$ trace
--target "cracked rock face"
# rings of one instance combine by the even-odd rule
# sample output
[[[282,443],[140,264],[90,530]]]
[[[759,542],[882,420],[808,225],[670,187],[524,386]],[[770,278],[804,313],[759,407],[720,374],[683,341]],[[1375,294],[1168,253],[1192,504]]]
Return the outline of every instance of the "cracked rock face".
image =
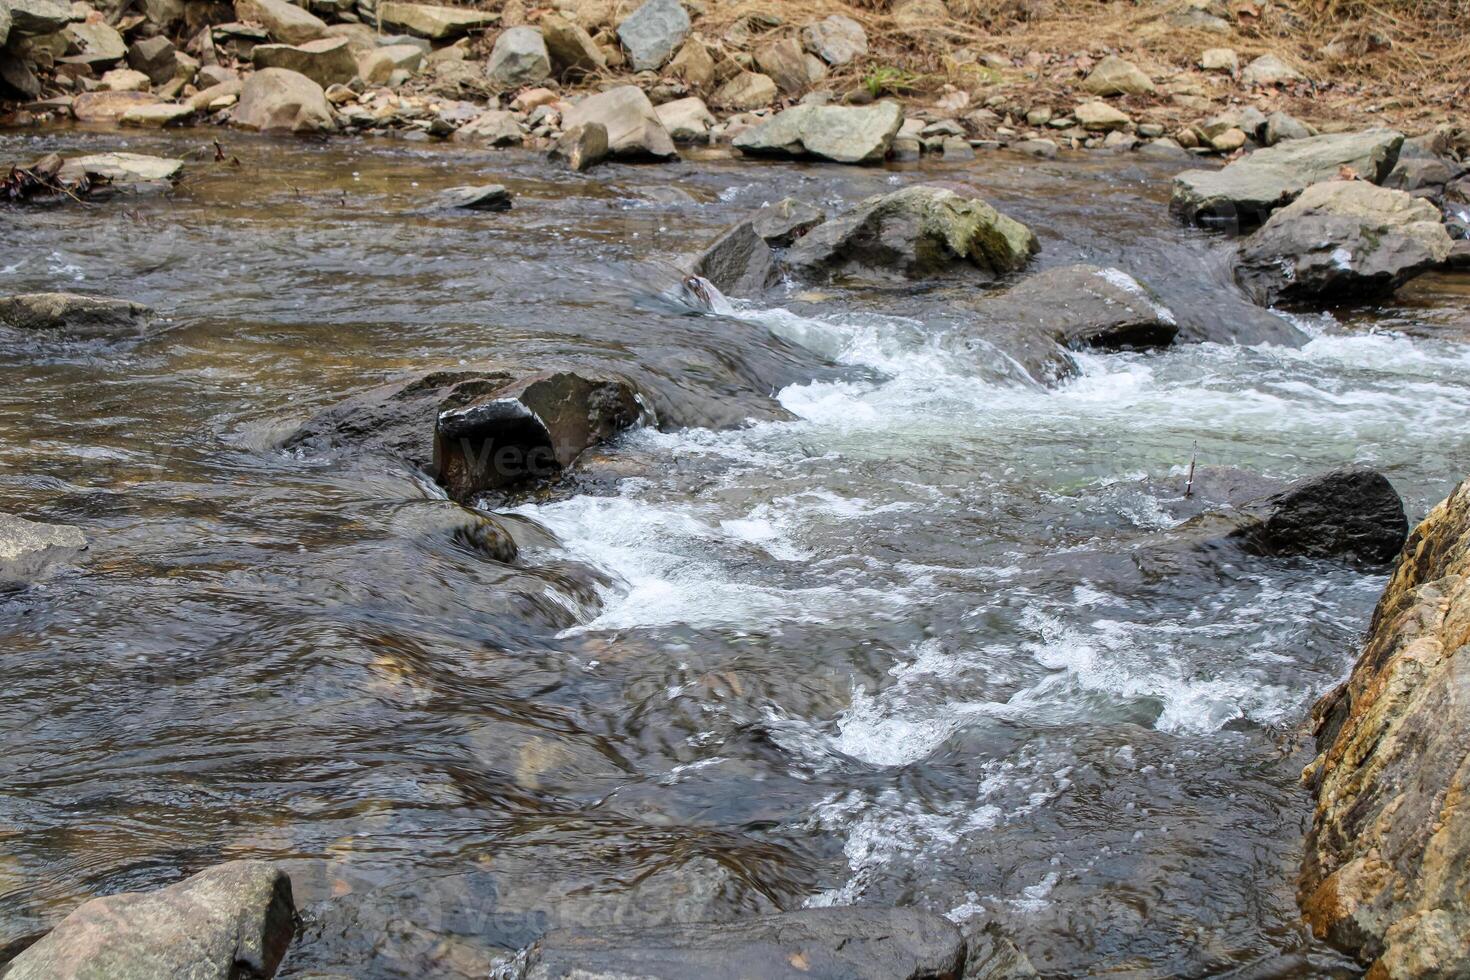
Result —
[[[1410,537],[1374,615],[1363,651],[1348,681],[1322,700],[1313,711],[1320,754],[1303,775],[1317,802],[1298,894],[1304,914],[1316,934],[1371,965],[1367,976],[1380,980],[1470,976],[1470,807],[1465,798],[1470,779],[1470,484],[1467,480],[1431,512]]]

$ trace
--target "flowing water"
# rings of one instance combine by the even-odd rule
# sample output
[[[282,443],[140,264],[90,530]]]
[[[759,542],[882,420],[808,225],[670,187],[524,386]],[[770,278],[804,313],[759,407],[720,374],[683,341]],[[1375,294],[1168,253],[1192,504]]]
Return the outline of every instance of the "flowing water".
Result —
[[[92,894],[158,886],[219,860],[262,856],[287,867],[306,920],[282,976],[473,977],[552,926],[728,916],[833,903],[913,904],[946,914],[969,930],[998,922],[1047,977],[1351,976],[1298,927],[1292,888],[1310,805],[1296,780],[1311,751],[1301,729],[1312,701],[1347,674],[1383,571],[1222,553],[1171,572],[1132,561],[1137,544],[1175,525],[1189,460],[1293,478],[1357,460],[1387,472],[1416,519],[1470,469],[1470,361],[1463,280],[1425,279],[1389,309],[1299,319],[1300,346],[1183,345],[1162,354],[1082,355],[1080,378],[1054,391],[1021,381],[1007,360],[946,344],[965,316],[950,290],[794,289],[719,317],[690,317],[649,298],[674,283],[679,259],[759,203],[791,194],[829,207],[923,179],[967,184],[1038,231],[1041,267],[1079,261],[1119,266],[1152,285],[1175,310],[1235,311],[1224,240],[1173,225],[1164,210],[1170,169],[1117,157],[1044,164],[991,155],[966,168],[871,170],[713,160],[567,176],[531,156],[394,142],[280,143],[228,136],[226,164],[197,159],[177,193],[90,206],[5,212],[0,291],[64,289],[135,298],[168,315],[147,337],[111,342],[0,335],[0,510],[85,527],[94,545],[76,566],[1,599],[0,947],[33,934]],[[643,371],[667,430],[640,429],[597,454],[569,490],[503,505],[521,558],[497,563],[460,534],[464,513],[419,474],[382,457],[280,451],[279,441],[316,409],[406,371],[508,359],[585,361]],[[205,141],[182,136],[0,135],[5,160],[85,147],[182,153]],[[494,180],[519,195],[510,214],[431,214],[421,207],[437,188]],[[736,395],[759,385],[789,412],[750,410]]]

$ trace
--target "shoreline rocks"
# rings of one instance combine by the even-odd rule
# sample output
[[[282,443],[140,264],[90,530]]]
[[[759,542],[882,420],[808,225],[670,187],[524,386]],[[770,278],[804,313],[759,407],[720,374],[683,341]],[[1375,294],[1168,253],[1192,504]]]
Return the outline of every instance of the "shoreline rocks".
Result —
[[[782,111],[773,118],[738,135],[733,142],[734,147],[746,155],[780,157],[797,159],[814,158],[849,164],[879,163],[885,158],[903,122],[904,112],[897,103],[884,102],[866,107],[852,107],[801,105]]]
[[[563,115],[562,123],[565,133],[588,123],[600,124],[606,130],[609,155],[619,159],[634,161],[662,161],[676,159],[678,155],[672,139],[662,125],[652,103],[644,92],[635,86],[622,86],[586,98],[570,107]]]
[[[299,133],[326,132],[337,129],[335,120],[321,85],[304,75],[284,68],[268,68],[256,72],[243,83],[237,103],[231,113],[230,122],[239,128],[263,132],[284,131]]]

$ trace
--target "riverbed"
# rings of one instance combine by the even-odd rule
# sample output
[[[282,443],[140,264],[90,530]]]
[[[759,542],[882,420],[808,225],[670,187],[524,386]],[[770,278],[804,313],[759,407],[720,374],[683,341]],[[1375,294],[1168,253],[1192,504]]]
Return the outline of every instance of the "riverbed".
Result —
[[[1227,317],[1244,302],[1228,279],[1229,240],[1173,223],[1166,210],[1171,164],[1100,154],[1046,162],[997,153],[968,164],[866,169],[714,159],[569,174],[533,155],[391,141],[279,142],[226,134],[220,163],[203,129],[177,134],[0,133],[4,160],[86,149],[193,154],[178,190],[91,205],[5,211],[0,291],[68,290],[137,300],[167,319],[140,339],[101,342],[0,334],[0,510],[84,528],[92,549],[33,588],[0,596],[1,770],[0,948],[36,933],[93,894],[160,886],[217,861],[258,856],[286,866],[306,922],[280,976],[475,977],[552,926],[727,918],[767,910],[854,903],[923,906],[974,930],[993,922],[1048,976],[1356,975],[1299,926],[1293,891],[1310,804],[1297,779],[1313,751],[1303,729],[1312,702],[1346,676],[1386,573],[1330,562],[1215,555],[1177,571],[1133,563],[1137,543],[1171,528],[1191,463],[1291,479],[1358,462],[1386,473],[1415,521],[1470,471],[1470,287],[1428,275],[1383,308],[1293,317],[1295,345],[1183,344],[1161,353],[1079,354],[1080,377],[1053,390],[1036,385],[1002,355],[950,343],[966,314],[952,289],[788,286],[720,317],[690,317],[657,301],[688,256],[754,207],[789,195],[829,209],[922,180],[965,185],[1037,231],[1040,268],[1085,261],[1129,271],[1174,308]],[[491,503],[521,551],[503,564],[462,535],[463,511],[421,474],[383,457],[281,450],[296,425],[345,396],[415,370],[544,357],[636,366],[654,376],[662,425],[624,434],[558,490]],[[438,189],[503,182],[517,197],[505,214],[426,212]],[[760,385],[774,407],[751,420],[734,392]]]

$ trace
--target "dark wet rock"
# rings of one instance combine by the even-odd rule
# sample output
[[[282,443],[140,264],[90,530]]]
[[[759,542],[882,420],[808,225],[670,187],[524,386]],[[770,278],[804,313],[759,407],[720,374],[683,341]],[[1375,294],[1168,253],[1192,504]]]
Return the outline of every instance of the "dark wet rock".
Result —
[[[799,238],[806,234],[826,220],[825,212],[821,209],[793,198],[785,198],[773,204],[764,205],[749,216],[755,231],[765,242],[773,247],[789,247]]]
[[[1444,264],[1446,268],[1457,270],[1470,269],[1470,240],[1458,240],[1453,242],[1451,250]]]
[[[746,221],[739,224],[722,235],[704,251],[693,265],[693,272],[714,284],[721,292],[731,296],[751,298],[759,296],[777,280],[778,274],[774,252],[756,231],[752,222]]]
[[[141,333],[155,317],[154,311],[144,305],[128,301],[66,293],[17,294],[0,300],[0,324],[15,329],[31,331],[49,331],[86,338],[131,336]]]
[[[1437,200],[1442,197],[1446,186],[1456,175],[1458,168],[1452,168],[1445,160],[1434,157],[1407,157],[1402,155],[1394,168],[1383,182],[1382,186]]]
[[[565,980],[600,977],[638,977],[642,980],[685,980],[692,977],[720,980],[759,976],[768,980],[825,977],[859,980],[958,980],[965,965],[965,945],[956,926],[938,915],[913,909],[840,908],[801,911],[735,921],[649,929],[603,929],[590,932],[556,931],[543,938],[530,952],[524,975],[527,980]]]
[[[1412,278],[1444,262],[1453,245],[1435,206],[1408,194],[1359,181],[1335,181],[1309,186],[1296,201],[1274,215],[1240,247],[1234,273],[1237,282],[1261,305],[1315,301],[1351,301],[1384,297]]]
[[[127,62],[130,67],[147,75],[154,86],[164,85],[172,79],[178,70],[177,52],[174,46],[165,36],[154,36],[134,42],[128,49]]]
[[[588,122],[567,129],[549,151],[549,158],[565,163],[574,172],[584,172],[608,159],[610,153],[607,128],[599,122]]]
[[[598,378],[570,372],[555,372],[524,379],[440,412],[435,429],[433,472],[452,498],[465,501],[485,491],[506,489],[526,482],[551,478],[573,464],[584,451],[605,441],[645,418],[635,390],[625,380]]]
[[[986,923],[984,927],[965,937],[968,949],[963,980],[1039,980],[1040,976],[1027,956],[995,923]]]
[[[31,581],[38,576],[52,563],[68,559],[87,547],[87,541],[81,530],[75,526],[38,523],[10,515],[0,514],[0,586],[7,587]]]
[[[1031,229],[999,212],[979,198],[965,198],[948,189],[929,185],[919,185],[866,200],[847,212],[824,223],[800,239],[787,254],[788,265],[810,277],[853,275],[916,279],[962,272],[990,280],[1021,268],[1040,247]]]
[[[1379,129],[1355,133],[1326,135],[1288,141],[1257,151],[1218,170],[1190,170],[1175,176],[1170,209],[1184,220],[1197,223],[1227,225],[1247,230],[1264,222],[1271,212],[1288,204],[1312,184],[1337,179],[1347,171],[1375,184],[1387,177],[1396,162],[1404,138],[1401,133]]]
[[[512,208],[512,195],[503,185],[493,184],[480,186],[465,186],[446,189],[438,195],[435,204],[436,209],[447,210],[505,211]]]
[[[1148,288],[1123,270],[1082,264],[1047,270],[1023,280],[985,305],[1004,309],[998,316],[1010,322],[1024,322],[1062,346],[1072,349],[1096,348],[1112,350],[1167,347],[1179,332],[1178,320]]]
[[[1298,893],[1304,915],[1315,934],[1369,965],[1367,976],[1387,980],[1470,977],[1470,811],[1464,800],[1466,772],[1470,770],[1470,661],[1465,654],[1470,628],[1470,482],[1465,482],[1430,512],[1410,537],[1373,616],[1364,648],[1347,682],[1321,700],[1313,711],[1319,755],[1303,774],[1316,802]]]
[[[870,106],[857,107],[800,105],[784,110],[766,122],[740,133],[732,144],[747,155],[787,158],[815,158],[850,164],[880,163],[887,154],[903,122],[903,110],[897,103],[881,102]]]
[[[585,98],[568,109],[563,116],[563,127],[566,132],[588,123],[599,123],[606,129],[610,154],[618,159],[659,161],[676,159],[678,155],[672,139],[664,128],[646,94],[635,86],[623,86]]]
[[[289,876],[274,866],[258,861],[235,861],[212,868],[175,885],[152,892],[119,894],[93,900],[73,911],[53,931],[16,957],[5,972],[7,980],[156,980],[163,977],[232,980],[273,977],[294,934],[296,916]]]
[[[688,36],[691,28],[691,20],[679,0],[648,0],[618,25],[617,36],[628,53],[634,72],[661,69],[675,54]]]

